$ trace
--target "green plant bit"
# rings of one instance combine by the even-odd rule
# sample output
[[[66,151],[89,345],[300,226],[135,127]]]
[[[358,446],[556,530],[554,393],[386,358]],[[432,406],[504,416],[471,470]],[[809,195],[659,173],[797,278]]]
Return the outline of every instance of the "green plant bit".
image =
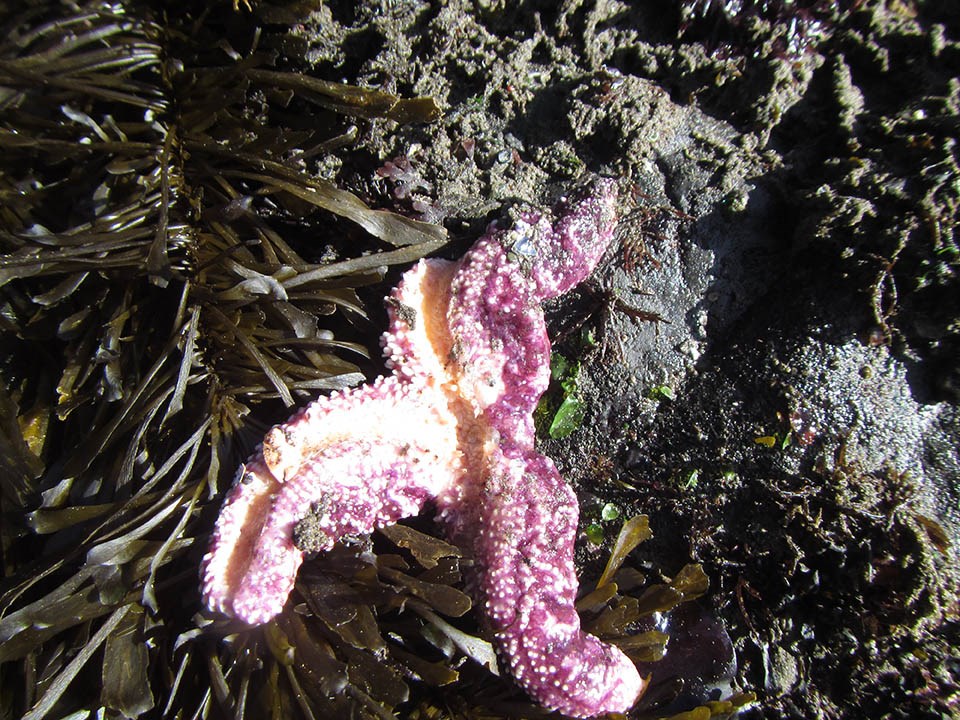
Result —
[[[554,439],[567,437],[580,427],[585,415],[585,407],[577,396],[577,382],[581,367],[579,362],[569,360],[558,352],[551,355],[551,386],[541,399],[535,414],[538,424],[542,427],[548,418],[547,435]],[[556,398],[558,393],[561,398],[558,405]],[[551,410],[555,404],[557,409]]]
[[[601,519],[606,522],[616,520],[620,515],[620,511],[618,507],[612,503],[606,503],[601,510]]]
[[[602,544],[604,539],[604,532],[602,526],[596,523],[592,523],[585,528],[585,533],[587,540],[593,544],[598,546]]]

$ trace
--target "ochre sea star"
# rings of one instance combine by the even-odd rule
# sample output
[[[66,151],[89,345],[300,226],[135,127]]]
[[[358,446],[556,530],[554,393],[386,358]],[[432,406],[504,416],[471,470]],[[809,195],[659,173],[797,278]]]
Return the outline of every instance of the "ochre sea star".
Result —
[[[556,213],[526,211],[509,230],[494,223],[460,261],[425,260],[406,273],[387,301],[391,327],[382,340],[392,374],[367,385],[318,399],[269,432],[257,453],[243,466],[218,518],[203,571],[204,598],[208,607],[257,625],[282,611],[304,556],[293,542],[294,525],[314,508],[328,547],[347,534],[365,533],[418,513],[429,500],[451,539],[474,554],[474,572],[470,586],[506,666],[530,696],[545,706],[579,718],[629,709],[645,686],[632,662],[618,649],[582,632],[574,604],[578,587],[573,557],[578,515],[577,499],[550,459],[536,452],[532,412],[549,381],[550,347],[540,302],[568,291],[590,274],[611,240],[616,222],[614,182],[601,178],[571,201],[562,201]]]

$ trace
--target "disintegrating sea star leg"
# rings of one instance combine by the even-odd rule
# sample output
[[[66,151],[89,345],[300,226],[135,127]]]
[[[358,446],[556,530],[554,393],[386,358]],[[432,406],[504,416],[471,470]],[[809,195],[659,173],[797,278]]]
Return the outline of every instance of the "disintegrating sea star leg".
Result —
[[[202,570],[202,592],[204,604],[209,608],[225,615],[233,615],[232,600],[242,582],[245,570],[253,551],[253,544],[258,537],[267,519],[274,495],[280,484],[269,471],[261,458],[253,458],[240,468],[234,485],[226,495],[212,534],[208,551],[205,555]]]
[[[544,300],[564,294],[585,280],[594,270],[613,238],[617,222],[616,202],[617,198],[616,185],[612,179],[599,179],[584,191],[567,202],[564,207],[557,211],[552,234],[540,251],[539,259],[534,268],[533,275],[537,283],[540,299]]]
[[[423,401],[432,394],[422,388],[414,398],[395,392],[365,397],[362,404],[352,403],[348,392],[298,415],[280,430],[292,443],[308,432],[299,426],[319,421],[321,427],[312,429],[312,434],[326,433],[326,441],[308,440],[312,451],[292,470],[285,473],[286,481],[278,480],[260,453],[246,464],[236,486],[229,493],[211,539],[210,550],[205,558],[203,595],[207,607],[254,624],[264,623],[281,611],[294,583],[303,555],[293,542],[293,527],[317,505],[325,508],[323,530],[329,535],[329,546],[344,535],[364,533],[420,512],[425,501],[445,492],[460,479],[462,471],[456,420],[440,402],[432,404]],[[369,427],[369,436],[359,441],[347,428]]]
[[[318,508],[319,528],[325,537],[325,549],[331,548],[337,540],[348,535],[370,533],[375,529],[418,514],[425,503],[449,484],[451,478],[439,468],[423,468],[415,461],[424,449],[394,444],[391,449],[366,442],[350,441],[329,449],[313,458],[296,476],[282,485],[273,499],[269,518],[252,548],[250,558],[232,603],[233,614],[251,624],[266,622],[281,611],[294,584],[304,554],[294,545],[293,528],[313,508]]]
[[[585,717],[610,712],[625,712],[636,700],[645,685],[632,661],[618,649],[581,630],[575,602],[578,585],[573,558],[578,512],[576,496],[548,458],[521,450],[511,457],[512,448],[503,448],[503,455],[491,461],[476,521],[473,541],[478,567],[476,582],[486,604],[485,610],[500,652],[519,684],[540,704],[575,717]]]

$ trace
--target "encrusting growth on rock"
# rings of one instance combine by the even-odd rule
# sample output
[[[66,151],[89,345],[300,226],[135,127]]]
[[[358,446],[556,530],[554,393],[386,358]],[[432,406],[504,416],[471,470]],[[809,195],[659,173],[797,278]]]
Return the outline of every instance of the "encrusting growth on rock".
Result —
[[[550,378],[550,346],[540,302],[568,291],[589,275],[610,243],[616,222],[616,188],[612,180],[598,179],[555,211],[524,211],[511,229],[494,223],[460,261],[424,260],[406,273],[387,301],[391,327],[382,338],[390,374],[367,385],[318,399],[269,432],[257,453],[242,467],[219,516],[204,565],[203,592],[207,607],[256,625],[282,611],[304,556],[293,541],[294,525],[313,509],[328,548],[346,534],[364,533],[418,513],[429,500],[451,539],[473,552],[475,564],[470,586],[512,677],[540,704],[571,716],[584,717],[628,710],[645,687],[633,663],[618,649],[581,630],[574,604],[578,586],[573,557],[578,515],[577,499],[550,459],[536,452],[532,413]]]

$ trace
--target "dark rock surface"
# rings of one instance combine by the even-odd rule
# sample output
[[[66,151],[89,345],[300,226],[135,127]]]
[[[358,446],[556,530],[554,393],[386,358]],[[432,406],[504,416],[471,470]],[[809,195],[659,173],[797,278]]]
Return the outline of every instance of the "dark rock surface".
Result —
[[[585,287],[548,308],[560,353],[583,364],[577,390],[587,413],[579,431],[544,446],[581,492],[585,525],[607,504],[650,515],[656,538],[634,553],[634,560],[668,576],[689,561],[703,562],[713,585],[704,603],[725,624],[738,655],[737,684],[761,695],[748,717],[939,717],[957,713],[957,540],[960,533],[957,392],[960,290],[955,222],[958,197],[955,136],[960,87],[949,69],[960,61],[957,21],[944,3],[561,3],[462,2],[437,7],[423,3],[327,3],[302,30],[313,62],[355,81],[436,97],[446,111],[439,123],[381,133],[374,125],[366,146],[383,161],[402,157],[422,183],[410,194],[388,178],[379,186],[385,201],[445,224],[466,243],[504,203],[541,203],[585,171],[619,176],[624,188],[621,247]],[[602,553],[583,543],[584,574],[595,573]],[[340,180],[365,183],[342,166]]]

